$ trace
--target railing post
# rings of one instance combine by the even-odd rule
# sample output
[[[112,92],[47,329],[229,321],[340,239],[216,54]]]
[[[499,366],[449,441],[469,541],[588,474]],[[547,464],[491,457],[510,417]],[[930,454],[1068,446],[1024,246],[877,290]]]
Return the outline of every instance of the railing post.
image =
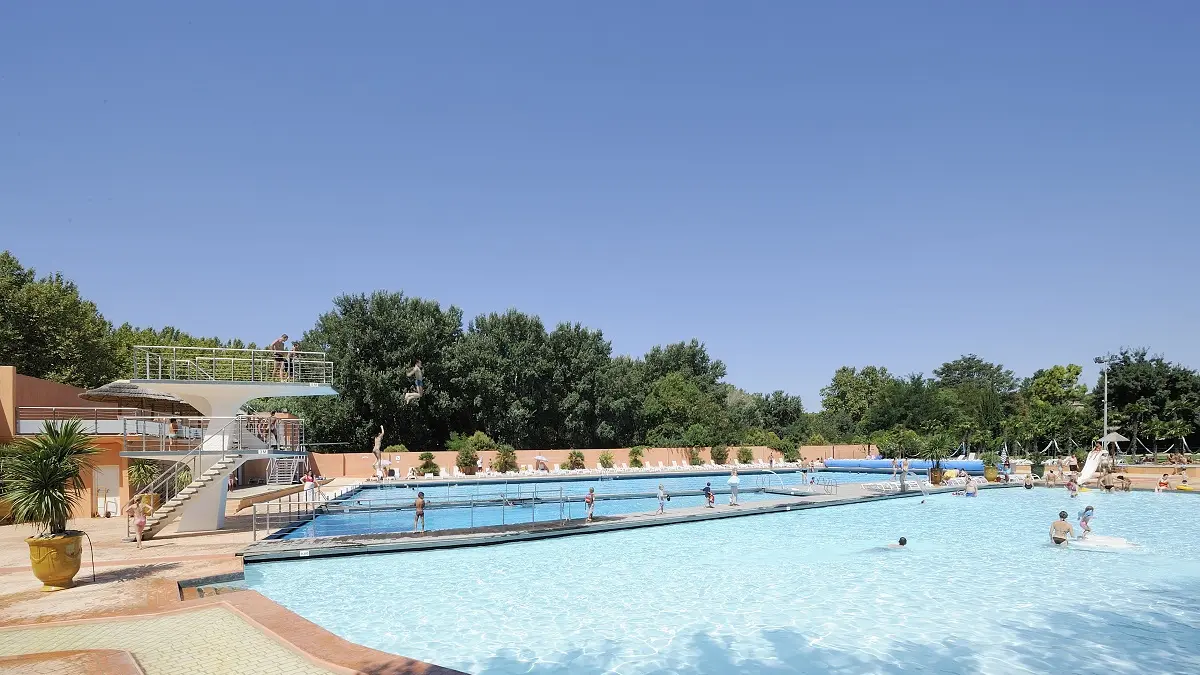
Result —
[[[257,541],[257,508],[258,504],[254,503],[252,506],[252,541]]]

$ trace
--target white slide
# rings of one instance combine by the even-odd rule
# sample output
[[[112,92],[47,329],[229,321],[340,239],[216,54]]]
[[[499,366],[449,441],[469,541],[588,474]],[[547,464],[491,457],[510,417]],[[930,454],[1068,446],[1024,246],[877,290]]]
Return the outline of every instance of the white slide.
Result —
[[[1078,485],[1082,485],[1092,479],[1097,470],[1102,457],[1106,452],[1103,450],[1091,450],[1088,455],[1084,466],[1077,480]]]

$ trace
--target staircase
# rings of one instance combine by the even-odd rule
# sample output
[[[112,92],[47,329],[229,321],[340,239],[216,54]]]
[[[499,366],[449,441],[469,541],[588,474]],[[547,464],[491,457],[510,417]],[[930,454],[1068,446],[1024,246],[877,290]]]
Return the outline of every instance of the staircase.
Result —
[[[224,455],[215,462],[198,477],[159,507],[154,513],[147,517],[147,522],[142,536],[143,540],[151,538],[180,516],[187,502],[202,490],[209,489],[219,489],[219,481],[227,480],[229,475],[238,465],[241,455]]]
[[[306,462],[306,458],[302,456],[294,456],[292,457],[275,457],[269,460],[266,481],[267,484],[276,485],[290,485],[295,482],[297,471],[301,465]]]

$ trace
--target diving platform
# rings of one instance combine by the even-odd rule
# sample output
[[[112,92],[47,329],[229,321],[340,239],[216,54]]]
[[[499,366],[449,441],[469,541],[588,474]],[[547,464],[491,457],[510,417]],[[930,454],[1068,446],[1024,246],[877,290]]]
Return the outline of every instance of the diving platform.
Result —
[[[241,408],[250,400],[261,398],[337,395],[333,385],[334,365],[323,352],[164,346],[134,346],[132,376],[124,381],[148,390],[173,395],[202,414],[196,417],[144,416],[123,418],[125,437],[124,457],[172,462],[170,469],[133,499],[155,493],[163,503],[148,520],[147,533],[153,534],[178,517],[181,532],[214,530],[223,528],[228,476],[247,461],[258,459],[293,458],[307,455],[303,420],[241,414]]]

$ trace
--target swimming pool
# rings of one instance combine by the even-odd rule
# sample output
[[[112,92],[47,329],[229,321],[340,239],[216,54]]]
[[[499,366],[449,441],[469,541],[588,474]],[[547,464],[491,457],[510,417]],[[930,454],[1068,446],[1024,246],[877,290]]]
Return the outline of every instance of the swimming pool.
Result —
[[[627,498],[628,494],[653,495],[660,483],[671,493],[700,490],[708,482],[720,493],[728,490],[726,474],[711,476],[674,476],[662,478],[624,478],[580,481],[514,481],[508,484],[461,482],[411,488],[401,484],[364,486],[338,499],[314,519],[278,534],[275,538],[292,539],[412,531],[414,518],[413,503],[419,490],[424,492],[430,508],[426,509],[426,530],[436,530],[481,527],[585,517],[585,507],[579,500],[593,487],[598,495],[596,516],[604,516],[656,511],[657,498]],[[781,498],[777,495],[752,492],[757,488],[801,485],[806,478],[801,473],[781,474],[742,474],[739,501],[746,502]],[[820,480],[841,483],[881,480],[881,476],[870,474],[822,473]],[[704,505],[703,497],[674,495],[667,509]],[[497,502],[502,493],[516,504],[487,506],[487,499]],[[560,495],[577,498],[575,502],[559,503]],[[483,500],[484,505],[467,506],[472,499]],[[534,497],[545,500],[541,503],[521,503]],[[446,504],[458,504],[458,508],[440,508]],[[338,512],[341,506],[349,507],[347,512]],[[728,498],[721,494],[718,499],[727,502]]]
[[[1193,495],[1096,494],[1071,501],[1062,490],[987,490],[974,500],[942,495],[827,508],[479,548],[247,565],[246,584],[344,638],[371,647],[475,673],[683,673],[952,672],[1177,673],[1200,671],[1200,527],[1193,515],[1200,503]],[[1093,526],[1098,534],[1122,536],[1141,545],[1138,550],[1113,552],[1051,547],[1046,531],[1060,508],[1074,515],[1087,501],[1098,509]],[[912,542],[905,551],[882,548],[902,534]]]

